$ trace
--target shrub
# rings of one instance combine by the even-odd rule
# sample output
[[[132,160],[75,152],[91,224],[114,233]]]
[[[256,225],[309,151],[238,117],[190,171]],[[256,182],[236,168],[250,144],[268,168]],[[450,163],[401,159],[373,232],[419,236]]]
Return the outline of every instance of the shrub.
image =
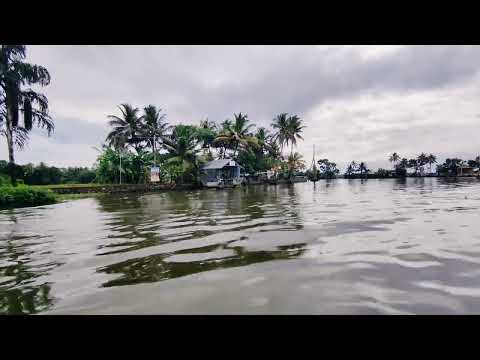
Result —
[[[0,188],[0,208],[24,207],[29,206],[37,206],[42,205],[51,204],[56,202],[54,194],[48,190],[37,190],[25,185],[21,185],[14,187],[7,185],[2,185]]]

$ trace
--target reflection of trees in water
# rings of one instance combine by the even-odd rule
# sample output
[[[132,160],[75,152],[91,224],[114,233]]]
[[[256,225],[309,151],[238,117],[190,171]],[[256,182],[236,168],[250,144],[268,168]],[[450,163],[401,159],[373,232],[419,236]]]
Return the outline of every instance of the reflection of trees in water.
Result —
[[[38,286],[32,287],[7,289],[3,290],[0,286],[0,314],[34,314],[46,310],[53,305],[53,298],[50,293],[51,288],[49,284],[43,284]]]
[[[305,247],[306,243],[297,243],[299,244],[279,246],[275,250],[249,251],[243,247],[236,247],[228,248],[233,250],[235,255],[227,257],[199,261],[181,262],[169,262],[166,258],[174,254],[181,254],[199,252],[208,252],[224,248],[224,245],[216,245],[205,247],[196,251],[188,250],[179,251],[172,254],[160,254],[134,259],[111,265],[105,267],[101,271],[110,274],[122,274],[119,278],[107,282],[102,285],[105,287],[118,286],[160,281],[186,276],[200,272],[244,266],[268,261],[293,259],[300,256],[306,251]]]
[[[110,230],[118,233],[118,238],[132,237],[132,241],[108,244],[103,247],[113,247],[120,246],[119,250],[111,252],[126,252],[175,240],[184,233],[189,235],[188,240],[198,238],[201,247],[201,238],[216,232],[237,231],[246,227],[255,228],[266,224],[262,223],[248,224],[249,220],[265,218],[265,223],[291,224],[299,221],[297,194],[294,186],[249,186],[234,189],[216,190],[206,190],[187,192],[166,192],[162,194],[152,194],[152,199],[139,202],[137,206],[144,207],[137,212],[134,208],[123,211],[117,211],[122,202],[99,198],[99,203],[106,201],[101,210],[115,211],[115,222],[126,226],[114,227]],[[157,281],[220,268],[242,266],[258,262],[290,258],[300,255],[304,250],[293,245],[270,251],[248,251],[240,247],[233,248],[236,255],[220,259],[202,261],[178,262],[165,261],[165,258],[173,254],[157,254],[112,264],[97,270],[110,274],[121,274],[120,278],[107,282],[103,286],[112,286]],[[166,216],[165,211],[181,216],[178,227],[178,232],[162,236],[162,226],[167,226],[170,230],[176,226],[176,217],[159,226],[155,232],[139,230],[146,224],[138,214],[149,214],[152,218]],[[226,247],[227,242],[207,247],[202,247],[175,252],[174,254],[193,254],[197,252],[208,252]],[[231,221],[227,217],[247,214],[247,218],[240,218],[230,225],[221,223],[223,219]],[[204,231],[196,230],[192,232],[190,227],[199,224],[205,225],[209,220],[213,223]],[[275,215],[267,216],[275,209]],[[215,229],[217,223],[223,227]],[[154,211],[161,204],[158,212]],[[182,225],[185,220],[189,225]],[[116,238],[117,234],[109,237]],[[230,227],[225,230],[225,225]]]
[[[0,259],[6,261],[8,265],[0,267],[0,281],[6,279],[0,287],[0,314],[31,314],[45,310],[51,306],[54,300],[50,293],[50,285],[46,283],[38,285],[33,284],[36,279],[49,273],[51,269],[60,265],[59,263],[48,263],[42,266],[38,265],[33,266],[29,264],[35,260],[34,257],[36,253],[28,248],[30,239],[25,237],[15,237],[10,234],[5,238],[0,240]],[[16,223],[16,218],[11,220]]]

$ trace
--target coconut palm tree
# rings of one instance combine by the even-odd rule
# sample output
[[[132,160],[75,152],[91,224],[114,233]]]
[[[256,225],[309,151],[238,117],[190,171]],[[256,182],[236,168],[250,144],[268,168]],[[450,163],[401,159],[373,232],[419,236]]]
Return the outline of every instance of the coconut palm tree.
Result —
[[[213,145],[213,143],[218,134],[217,129],[217,124],[214,122],[207,119],[200,121],[200,125],[197,129],[197,139],[201,142],[202,146],[205,150],[209,157],[213,158],[213,155],[211,153],[211,148]]]
[[[140,132],[141,132],[143,137],[152,149],[152,153],[156,153],[156,145],[161,138],[170,128],[169,124],[165,120],[166,115],[162,113],[162,109],[157,109],[154,105],[150,105],[144,108],[144,113],[143,118],[144,122]]]
[[[249,146],[257,147],[258,143],[257,139],[251,134],[250,130],[252,130],[255,125],[249,124],[248,115],[240,113],[238,114],[234,114],[234,122],[224,122],[224,128],[220,132],[214,141],[214,143],[221,144],[225,144],[233,150],[232,158],[236,159],[237,154],[240,147],[244,147],[245,148]]]
[[[195,128],[192,126],[182,125],[176,125],[170,135],[162,135],[162,140],[163,146],[168,152],[168,159],[166,160],[166,164],[171,164],[180,165],[182,169],[181,179],[183,184],[186,175],[190,173],[196,176],[199,168],[198,153],[200,149],[198,145],[198,141]]]
[[[362,162],[361,161],[358,167],[359,172],[360,170],[360,175],[365,175],[363,174],[367,175],[370,171],[367,167],[366,163]]]
[[[429,165],[429,171],[431,174],[431,168],[432,164],[436,163],[437,162],[436,160],[436,156],[432,154],[430,154],[428,155],[426,160]]]
[[[303,157],[300,153],[297,152],[290,154],[287,160],[288,176],[290,178],[293,176],[294,172],[304,169],[305,169],[306,165],[305,160],[304,162]]]
[[[45,67],[24,62],[26,55],[26,47],[23,45],[1,45],[0,50],[0,135],[6,136],[9,158],[9,167],[11,170],[11,180],[13,185],[16,185],[14,150],[14,144],[17,148],[22,149],[29,139],[28,135],[34,124],[47,130],[49,136],[54,130],[54,124],[48,113],[48,99],[41,93],[34,91],[31,87],[25,88],[25,86],[38,85],[42,87],[49,85],[51,77],[48,71]],[[19,121],[19,113],[23,113],[23,127]]]
[[[283,154],[283,147],[291,145],[291,154],[293,154],[293,148],[296,144],[298,139],[304,140],[301,134],[305,126],[302,125],[302,121],[297,115],[289,116],[288,113],[282,113],[275,117],[272,124],[272,128],[276,130],[275,137],[279,144]]]
[[[389,160],[393,165],[395,169],[397,163],[400,159],[400,156],[395,152],[389,157]]]
[[[109,115],[108,118],[110,118],[109,125],[114,129],[107,135],[106,142],[115,148],[121,148],[125,143],[131,146],[136,150],[137,154],[143,147],[141,143],[144,141],[142,133],[144,126],[143,122],[145,115],[139,116],[138,114],[140,110],[129,104],[121,104],[119,108],[121,112],[121,117],[114,115]]]
[[[289,135],[289,141],[291,144],[291,154],[293,154],[293,147],[296,146],[297,140],[298,139],[303,140],[303,138],[301,134],[305,126],[302,125],[302,120],[296,115],[289,117],[288,131]]]
[[[272,128],[276,131],[275,135],[275,139],[278,143],[280,147],[280,151],[283,155],[283,149],[285,145],[288,145],[289,133],[289,118],[288,113],[281,113],[274,118],[272,124],[271,123]]]
[[[346,171],[345,174],[349,176],[355,174],[358,170],[358,164],[354,161],[352,161],[348,166]]]

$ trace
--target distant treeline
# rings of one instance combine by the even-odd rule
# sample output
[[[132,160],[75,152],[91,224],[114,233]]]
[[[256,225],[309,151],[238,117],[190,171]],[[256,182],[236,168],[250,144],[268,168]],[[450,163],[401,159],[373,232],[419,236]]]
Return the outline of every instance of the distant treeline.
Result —
[[[28,185],[42,185],[65,184],[72,184],[77,183],[86,184],[94,182],[96,175],[95,171],[86,167],[76,167],[60,168],[53,166],[48,166],[41,162],[39,165],[30,164],[20,165],[15,165],[15,171],[17,179]],[[8,164],[5,160],[0,160],[0,177],[9,177]]]

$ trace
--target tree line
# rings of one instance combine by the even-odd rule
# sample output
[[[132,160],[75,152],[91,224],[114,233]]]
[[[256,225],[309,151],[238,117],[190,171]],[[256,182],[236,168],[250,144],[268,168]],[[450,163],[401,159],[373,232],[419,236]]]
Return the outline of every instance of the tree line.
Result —
[[[42,162],[37,165],[32,164],[18,165],[16,167],[17,172],[16,177],[16,181],[29,185],[40,185],[63,184],[88,184],[96,181],[96,171],[87,167],[74,167],[60,168],[53,166],[48,166]],[[3,179],[2,184],[7,182],[8,177],[10,176],[8,162],[0,159],[0,177]]]
[[[199,181],[201,165],[209,160],[232,158],[243,167],[244,172],[252,174],[261,171],[273,170],[278,177],[288,179],[298,174],[306,175],[312,180],[319,178],[335,178],[340,172],[335,162],[321,158],[308,169],[302,155],[293,151],[298,141],[303,140],[304,124],[298,115],[282,113],[274,117],[269,127],[257,127],[245,113],[233,114],[232,118],[217,122],[206,119],[194,125],[180,124],[173,125],[168,123],[162,109],[151,104],[141,109],[128,104],[119,105],[119,114],[108,116],[111,130],[105,140],[93,169],[81,168],[62,169],[41,164],[37,166],[30,164],[21,166],[15,164],[14,149],[22,149],[29,140],[29,135],[34,126],[45,129],[50,136],[54,130],[54,123],[48,112],[48,100],[44,94],[33,90],[33,86],[42,87],[49,85],[51,79],[48,70],[42,66],[25,62],[27,48],[23,45],[0,45],[0,135],[5,137],[8,150],[8,162],[1,164],[0,175],[8,175],[12,185],[16,186],[17,178],[27,184],[84,183],[90,182],[113,183],[140,183],[148,181],[150,165],[158,165],[162,182],[195,183]],[[438,162],[433,154],[422,153],[417,157],[409,159],[400,157],[396,152],[389,157],[393,170],[379,169],[373,174],[364,161],[351,161],[345,172],[344,177],[367,177],[373,175],[377,177],[406,176],[409,169],[413,169],[414,176],[422,173],[427,164],[431,174],[433,165]],[[438,164],[436,170],[438,175],[456,175],[459,167],[467,165],[474,167],[480,167],[480,156],[472,160],[449,158],[442,164]]]
[[[96,167],[98,181],[114,183],[119,182],[122,175],[125,182],[140,183],[148,180],[150,166],[159,165],[161,182],[198,183],[201,165],[209,160],[230,158],[238,162],[247,174],[274,169],[280,176],[288,178],[305,168],[305,163],[301,154],[293,151],[298,141],[303,140],[302,133],[305,127],[299,116],[286,113],[278,114],[273,120],[270,128],[256,126],[249,118],[247,114],[233,114],[233,118],[218,122],[205,119],[194,125],[179,124],[173,125],[168,123],[162,109],[150,104],[142,109],[126,104],[120,104],[118,115],[108,115],[110,130],[100,151]]]

